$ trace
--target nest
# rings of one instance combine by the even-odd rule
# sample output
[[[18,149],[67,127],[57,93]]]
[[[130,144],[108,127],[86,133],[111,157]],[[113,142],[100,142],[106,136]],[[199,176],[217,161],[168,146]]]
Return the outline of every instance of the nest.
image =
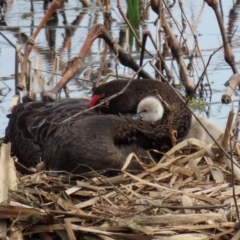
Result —
[[[43,171],[25,175],[15,170],[13,160],[9,155],[9,145],[2,144],[0,165],[5,167],[1,168],[2,180],[0,184],[0,191],[7,197],[0,207],[0,213],[1,233],[5,228],[5,234],[10,237],[22,236],[28,239],[131,239],[143,240],[150,239],[166,239],[171,240],[178,239],[240,239],[240,233],[238,219],[238,210],[235,206],[239,200],[240,188],[238,184],[239,177],[233,178],[227,160],[218,153],[216,146],[194,139],[190,139],[178,144],[166,154],[159,163],[145,166],[135,154],[130,154],[125,163],[120,173],[114,177],[107,177],[95,172],[82,175],[75,175],[63,172],[51,172]],[[126,169],[130,161],[139,161],[146,171],[139,173],[131,173]],[[214,156],[214,160],[208,156]]]

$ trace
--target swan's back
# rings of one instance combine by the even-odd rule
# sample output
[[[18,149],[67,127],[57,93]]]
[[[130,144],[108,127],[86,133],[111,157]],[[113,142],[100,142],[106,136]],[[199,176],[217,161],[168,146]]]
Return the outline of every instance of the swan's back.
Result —
[[[134,120],[128,117],[122,117],[111,115],[100,115],[94,111],[89,111],[81,115],[73,117],[74,114],[86,109],[87,101],[77,100],[68,100],[53,103],[33,102],[19,104],[13,109],[6,132],[6,141],[12,141],[12,153],[17,156],[20,162],[28,167],[34,166],[41,160],[45,162],[47,169],[58,170],[65,170],[71,172],[75,169],[74,173],[81,173],[91,170],[83,167],[75,168],[80,164],[88,165],[91,169],[98,170],[108,168],[120,169],[123,165],[128,155],[133,152],[144,157],[145,162],[149,162],[149,158],[144,150],[150,147],[148,145],[149,140],[137,130]],[[141,169],[140,165],[136,162],[130,163],[130,169]]]
[[[112,115],[99,115],[77,120],[70,126],[65,131],[57,132],[55,137],[48,142],[43,153],[43,158],[46,162],[46,164],[49,169],[60,170],[65,170],[71,172],[75,169],[75,173],[79,173],[89,171],[92,169],[99,170],[110,168],[115,169],[121,169],[127,157],[130,153],[135,152],[139,157],[143,157],[143,161],[148,162],[150,161],[144,148],[140,146],[139,142],[132,139],[119,138],[116,133],[121,126],[129,124],[127,118],[123,117],[124,118]],[[130,165],[130,169],[141,169],[137,162],[132,162]],[[87,168],[81,165],[87,165],[91,168]],[[144,143],[144,136],[142,136],[142,140]],[[132,136],[137,136],[133,132]]]
[[[18,157],[19,161],[27,167],[34,166],[38,163],[42,153],[42,150],[49,139],[54,138],[57,131],[60,132],[59,124],[66,119],[81,111],[86,109],[87,103],[88,101],[84,99],[68,99],[59,102],[49,103],[39,102],[21,103],[14,107],[10,116],[9,122],[5,132],[5,142],[12,142],[12,153]],[[90,115],[96,115],[97,113],[93,111],[90,111],[84,114],[85,118]]]

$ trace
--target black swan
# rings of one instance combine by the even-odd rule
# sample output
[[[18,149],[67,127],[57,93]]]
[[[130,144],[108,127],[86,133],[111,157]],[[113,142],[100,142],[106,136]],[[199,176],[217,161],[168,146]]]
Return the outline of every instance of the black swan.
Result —
[[[147,163],[149,159],[144,150],[155,148],[163,152],[171,148],[171,141],[169,137],[169,125],[168,121],[169,109],[166,105],[170,106],[174,110],[172,126],[177,132],[177,140],[180,141],[188,132],[191,120],[191,115],[182,101],[180,101],[174,90],[167,84],[151,80],[133,80],[124,93],[111,100],[108,104],[98,109],[105,113],[136,113],[138,104],[145,96],[152,95],[161,99],[164,112],[161,120],[153,123],[155,120],[149,122],[132,119],[131,117],[110,115],[101,115],[96,111],[89,111],[77,116],[72,117],[74,114],[86,109],[87,105],[87,100],[72,99],[68,99],[58,102],[50,103],[38,102],[22,103],[18,105],[13,109],[6,132],[6,142],[12,142],[12,151],[18,158],[21,163],[28,167],[36,165],[41,159],[45,162],[48,169],[71,171],[77,167],[79,163],[88,165],[96,170],[102,169],[108,167],[119,169],[122,165],[129,153],[134,152],[144,157]],[[96,105],[100,100],[117,93],[124,88],[129,81],[117,80],[100,86],[94,90],[93,96],[89,103],[90,106]],[[85,172],[89,170],[79,166],[75,172]],[[129,167],[135,169],[140,168],[136,162]]]
[[[92,97],[89,103],[90,108],[91,107],[95,106],[103,100],[111,96],[120,92],[128,83],[129,85],[124,92],[98,108],[103,113],[111,113],[115,114],[120,113],[130,113],[128,112],[136,113],[139,102],[144,98],[148,96],[155,96],[161,99],[164,110],[164,114],[161,120],[154,130],[152,129],[144,123],[144,127],[139,124],[138,130],[145,134],[148,138],[153,140],[153,144],[152,147],[164,152],[168,150],[171,146],[169,135],[169,117],[171,112],[173,118],[171,123],[172,127],[176,132],[176,137],[178,142],[182,140],[184,136],[188,133],[191,122],[192,115],[183,101],[179,97],[173,88],[166,83],[161,82],[154,80],[142,79],[140,80],[133,80],[129,82],[128,80],[115,80],[101,85],[94,89]]]
[[[128,83],[129,85],[125,91],[121,94],[109,101],[109,103],[103,105],[99,108],[102,113],[109,113],[113,114],[131,112],[136,113],[137,107],[140,101],[144,98],[148,96],[155,96],[159,94],[161,98],[165,101],[170,105],[177,106],[182,110],[185,109],[185,105],[178,100],[180,100],[175,91],[166,83],[160,82],[156,80],[143,79],[139,80],[132,80],[129,84],[129,80],[116,80],[103,84],[102,84],[93,90],[93,94],[88,106],[92,107],[99,103],[100,101],[120,92]]]
[[[131,152],[135,152],[144,162],[148,163],[150,159],[145,150],[150,148],[151,144],[148,138],[138,130],[138,125],[144,126],[144,121],[131,119],[132,117],[111,115],[102,115],[94,111],[88,111],[72,118],[73,114],[86,109],[87,101],[82,99],[67,99],[62,101],[50,103],[36,102],[22,103],[14,107],[7,127],[5,140],[12,142],[12,153],[18,157],[19,162],[28,167],[35,166],[41,159],[45,162],[47,169],[58,170],[64,170],[69,172],[80,173],[90,171],[91,169],[98,170],[109,168],[116,169],[120,169],[123,165],[127,157]],[[156,109],[151,107],[151,102],[148,97],[148,104],[145,104],[144,114],[152,116],[154,115],[150,112]],[[142,169],[137,161],[133,161],[128,168],[136,170]],[[121,131],[119,135],[119,129],[125,129],[126,132]],[[151,117],[147,117],[152,123],[155,119],[151,120]],[[90,168],[82,166],[87,164]]]

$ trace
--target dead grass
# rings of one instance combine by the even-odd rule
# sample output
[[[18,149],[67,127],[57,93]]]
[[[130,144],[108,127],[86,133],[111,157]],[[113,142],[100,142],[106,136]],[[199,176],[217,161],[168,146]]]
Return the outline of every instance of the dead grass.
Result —
[[[6,234],[12,235],[17,233],[24,236],[29,236],[33,234],[54,233],[60,235],[64,233],[65,238],[61,235],[61,239],[88,239],[89,235],[97,237],[92,239],[179,239],[239,239],[240,234],[237,214],[234,203],[231,176],[231,172],[223,160],[219,162],[208,157],[214,155],[212,151],[216,152],[215,147],[192,138],[177,145],[165,155],[157,165],[144,166],[145,172],[134,174],[127,171],[127,166],[130,161],[139,160],[133,153],[129,156],[119,176],[108,178],[94,173],[83,176],[72,175],[64,172],[58,173],[44,171],[27,175],[14,171],[8,177],[12,180],[15,173],[17,184],[8,187],[8,197],[0,206],[0,220],[7,222]],[[239,203],[240,188],[238,180],[234,180],[236,198]],[[49,239],[54,239],[48,234]],[[235,155],[235,159],[240,157]]]

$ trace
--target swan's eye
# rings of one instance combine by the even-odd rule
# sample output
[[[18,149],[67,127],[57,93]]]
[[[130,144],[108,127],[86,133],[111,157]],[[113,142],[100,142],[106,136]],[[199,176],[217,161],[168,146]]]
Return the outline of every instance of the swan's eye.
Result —
[[[103,93],[101,93],[100,96],[102,98],[104,98],[105,94]]]
[[[147,112],[147,110],[145,109],[141,112]]]

